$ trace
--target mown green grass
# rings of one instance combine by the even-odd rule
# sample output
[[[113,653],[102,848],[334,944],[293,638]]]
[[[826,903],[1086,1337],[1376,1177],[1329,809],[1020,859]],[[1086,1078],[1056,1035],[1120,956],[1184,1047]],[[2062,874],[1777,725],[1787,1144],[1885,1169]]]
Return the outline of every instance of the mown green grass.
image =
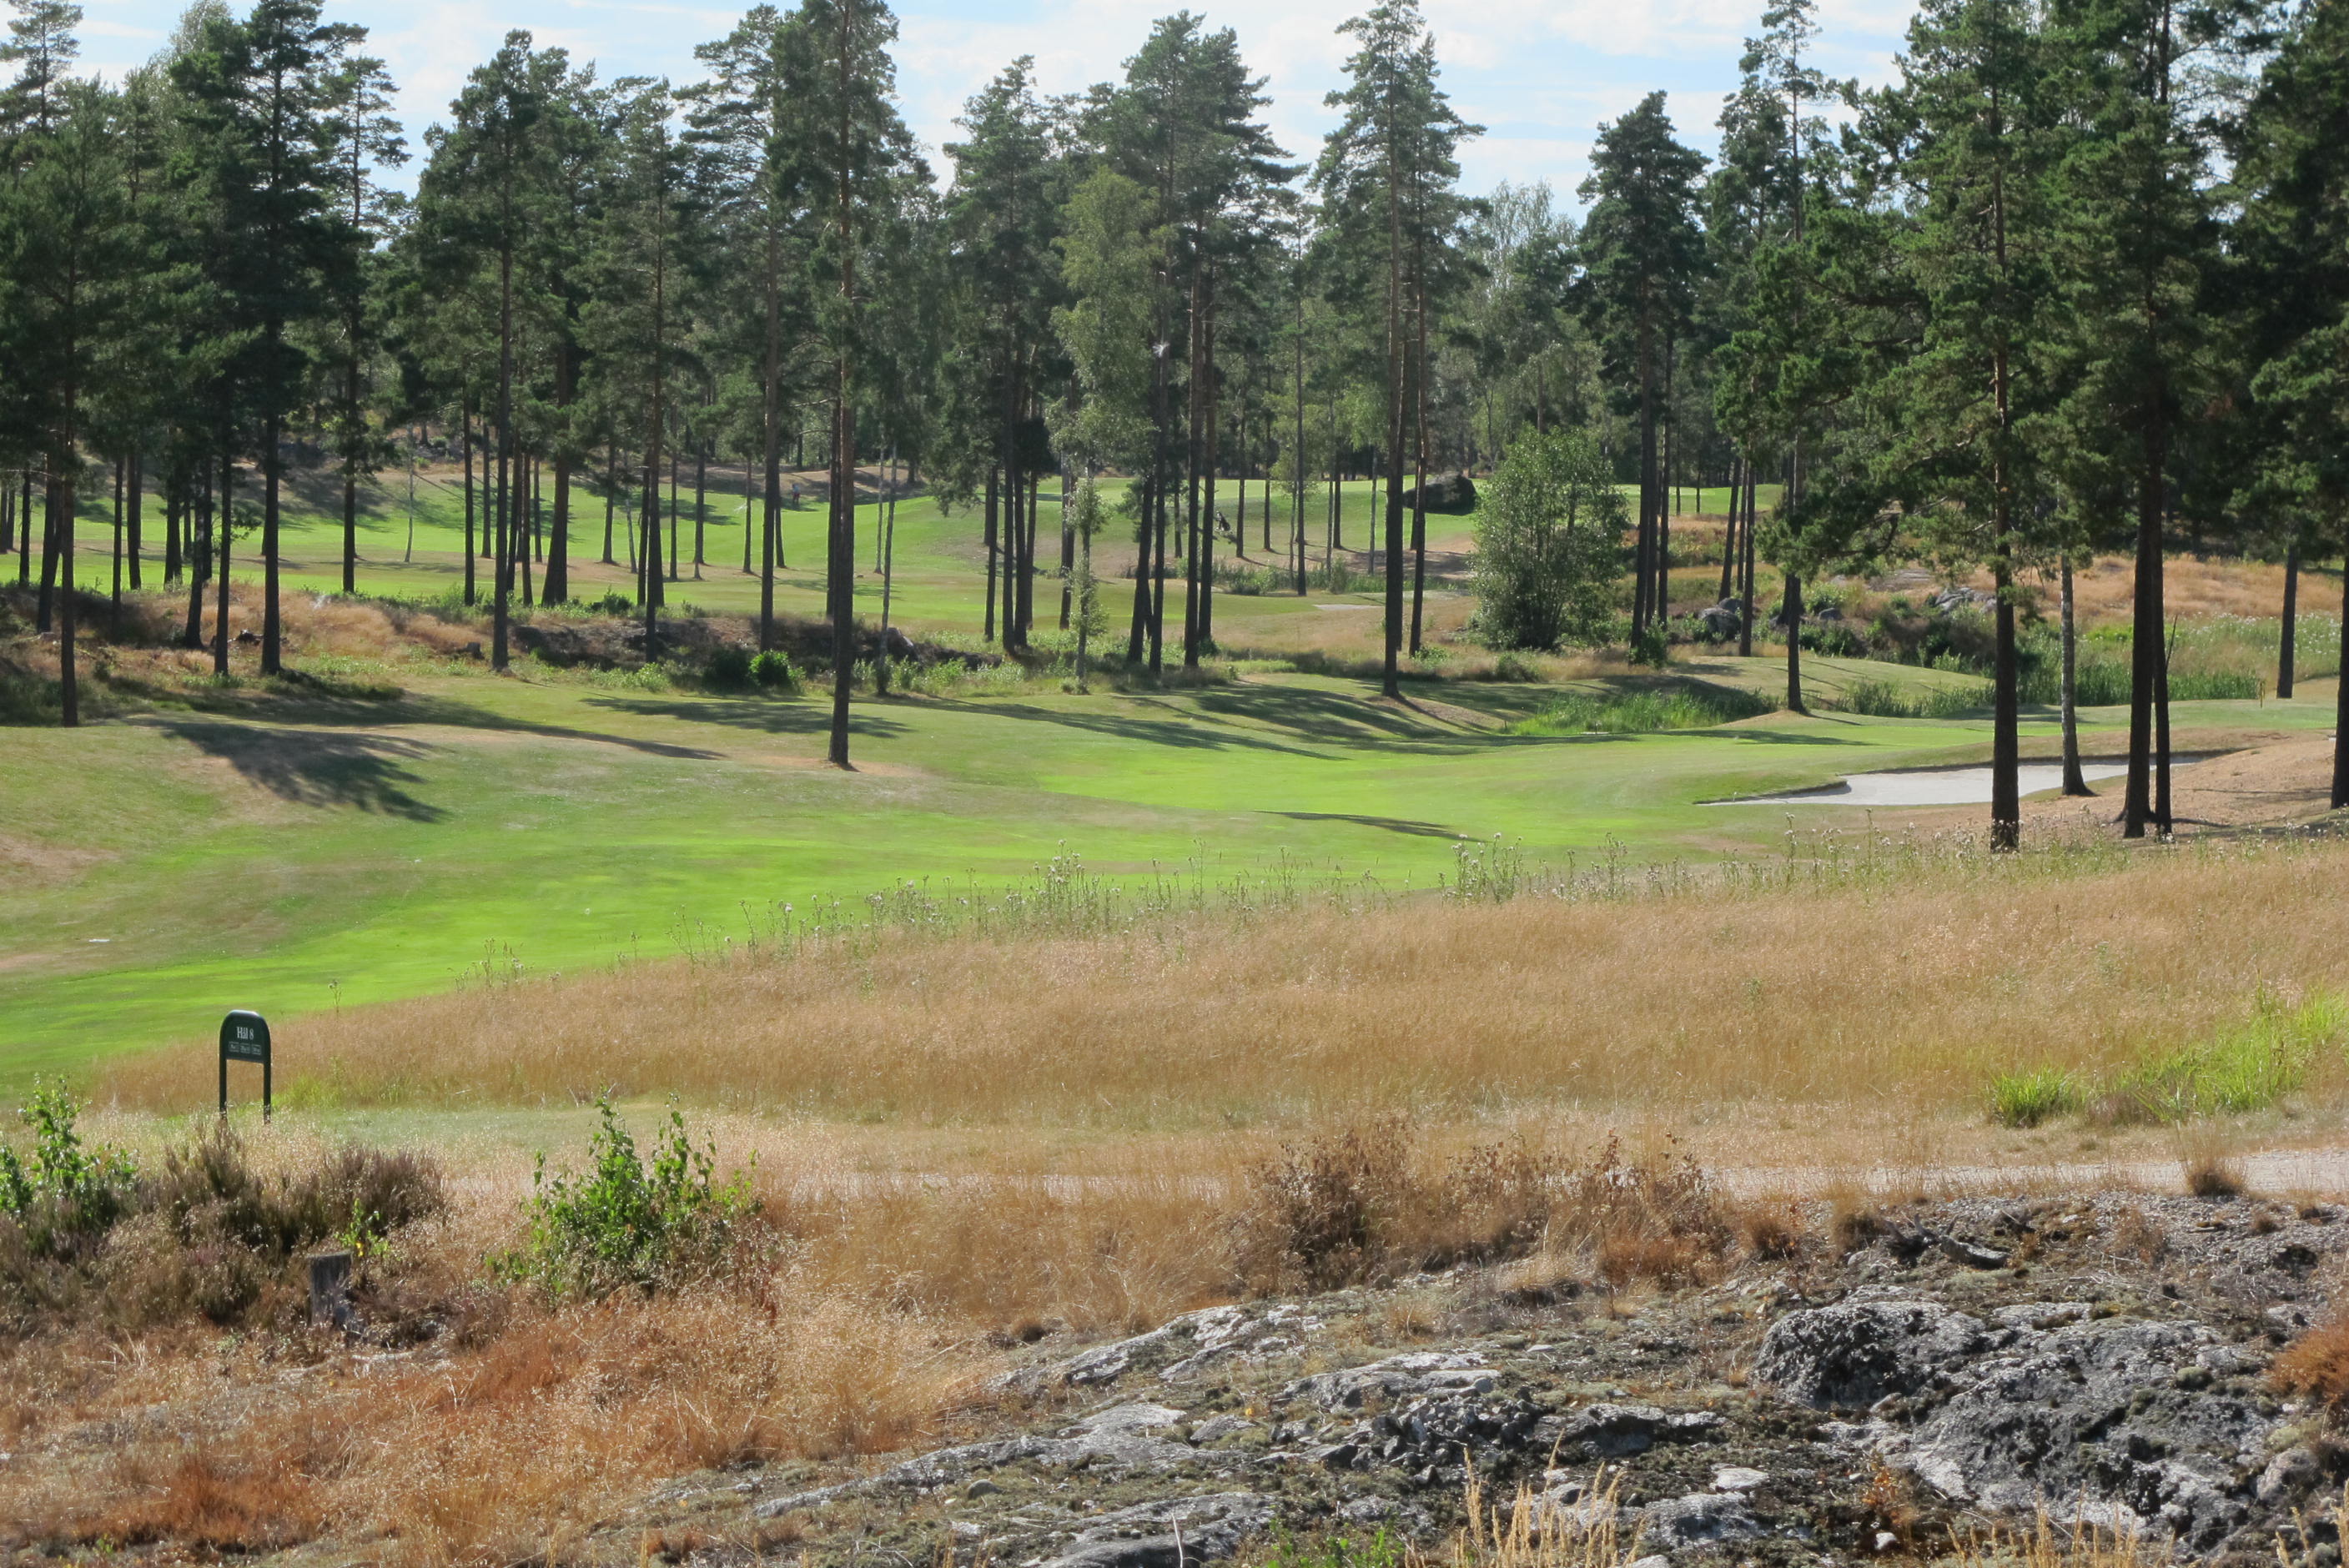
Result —
[[[1065,846],[1108,872],[1168,865],[1260,869],[1280,859],[1425,887],[1449,870],[1457,839],[1505,834],[1547,861],[1629,842],[1644,856],[1724,855],[1775,845],[1785,823],[1779,809],[1699,803],[1980,749],[1987,726],[1777,714],[1717,730],[1540,737],[1481,728],[1377,701],[1373,686],[1336,676],[1268,675],[1190,691],[860,700],[854,710],[854,773],[821,767],[827,705],[814,697],[719,696],[476,676],[413,676],[398,700],[291,699],[260,717],[162,711],[69,730],[14,728],[0,780],[0,1080],[77,1068],[103,1054],[206,1032],[231,1006],[286,1016],[439,990],[519,962],[529,972],[653,959],[721,942],[774,902],[858,896],[910,879],[1017,879]],[[1560,688],[1425,680],[1413,692],[1507,719],[1540,710]],[[1687,673],[1765,693],[1783,676],[1775,660],[1709,659]],[[2327,723],[2329,692],[2260,711],[2265,725]],[[2180,725],[2233,721],[2228,705],[2180,709]]]
[[[361,593],[428,600],[461,588],[464,575],[462,486],[455,469],[433,469],[415,483],[413,542],[408,475],[392,470],[360,487],[357,586]],[[948,513],[925,495],[897,503],[891,607],[893,620],[916,632],[977,632],[982,624],[986,562],[979,511],[968,507]],[[760,580],[743,569],[744,500],[739,466],[713,470],[702,512],[705,565],[692,564],[695,511],[689,469],[678,497],[684,575],[667,588],[668,604],[739,614],[757,609]],[[291,476],[284,499],[281,579],[292,589],[336,592],[340,585],[340,489],[333,476],[303,472]],[[627,509],[615,507],[614,565],[602,565],[605,497],[590,483],[574,490],[571,559],[574,598],[632,591]],[[822,614],[824,512],[812,494],[782,515],[783,568],[778,572],[778,607],[786,614]],[[1273,496],[1272,549],[1264,548],[1264,487],[1250,481],[1243,517],[1230,480],[1218,489],[1217,508],[1243,524],[1247,559],[1231,562],[1240,573],[1287,562],[1288,498]],[[77,576],[88,588],[103,593],[111,583],[111,498],[85,490],[78,511]],[[1130,530],[1114,521],[1096,546],[1096,563],[1121,631],[1133,551]],[[1375,542],[1382,490],[1357,480],[1341,486],[1341,542],[1358,552]],[[875,555],[884,508],[869,502],[858,508],[859,570],[855,592],[860,612],[878,615],[883,590]],[[1232,624],[1296,613],[1306,606],[1284,592],[1231,595],[1216,611]],[[1471,520],[1438,514],[1428,517],[1428,548],[1445,556],[1469,548]],[[163,521],[160,497],[149,495],[144,512],[145,570],[150,586],[160,581]],[[1040,556],[1048,573],[1058,568],[1057,492],[1049,485],[1040,509]],[[1680,503],[1688,512],[1726,505],[1726,490],[1682,488]],[[1326,501],[1319,490],[1306,503],[1307,525],[1318,564]],[[1060,582],[1052,577],[1037,584],[1039,621],[1056,624]],[[252,542],[240,537],[233,551],[233,571],[240,579],[258,571]],[[1377,583],[1367,580],[1338,595],[1317,592],[1310,599],[1374,595]],[[15,571],[15,558],[0,558],[0,570]]]

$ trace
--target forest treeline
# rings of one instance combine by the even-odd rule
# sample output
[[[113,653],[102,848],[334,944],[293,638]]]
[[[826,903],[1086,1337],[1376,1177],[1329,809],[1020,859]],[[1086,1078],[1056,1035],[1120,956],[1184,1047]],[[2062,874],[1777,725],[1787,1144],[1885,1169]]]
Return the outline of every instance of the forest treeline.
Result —
[[[892,14],[877,0],[761,5],[698,52],[699,80],[613,77],[516,31],[410,150],[384,66],[312,0],[199,1],[156,60],[114,82],[76,76],[78,6],[14,0],[0,131],[0,536],[59,634],[64,718],[76,717],[72,515],[88,487],[127,496],[128,571],[139,587],[145,497],[160,498],[163,574],[226,669],[228,573],[240,541],[263,564],[262,669],[282,667],[277,542],[287,465],[317,463],[341,477],[345,589],[354,586],[359,487],[424,439],[466,469],[466,596],[487,600],[501,667],[513,604],[564,602],[577,551],[633,562],[648,656],[678,556],[677,471],[733,468],[759,510],[760,637],[771,646],[785,469],[825,463],[834,761],[847,761],[859,464],[919,474],[984,542],[987,635],[1019,649],[1044,615],[1151,673],[1213,649],[1223,483],[1256,487],[1263,547],[1302,593],[1313,556],[1344,547],[1339,480],[1377,479],[1388,694],[1422,635],[1427,508],[1449,471],[1495,470],[1478,523],[1483,633],[1500,642],[1619,635],[1651,655],[1672,632],[1671,486],[1729,486],[1735,498],[1717,584],[1751,652],[1757,560],[1783,575],[1788,705],[1799,708],[1805,583],[1899,560],[1995,578],[1995,841],[2018,833],[2016,615],[2025,577],[2060,582],[2070,719],[2070,571],[2098,548],[2136,554],[2127,831],[2168,825],[2164,551],[2184,542],[2284,557],[2340,551],[2349,500],[2349,10],[2338,0],[1926,0],[1888,85],[1865,90],[1817,69],[1813,0],[1784,0],[1762,15],[1710,158],[1683,142],[1659,92],[1599,130],[1578,222],[1540,184],[1464,191],[1457,150],[1475,135],[1443,92],[1434,38],[1412,0],[1393,0],[1342,25],[1351,52],[1319,149],[1278,147],[1236,36],[1185,11],[1155,23],[1115,82],[1051,97],[1017,59],[971,99],[935,171],[895,108]],[[1630,570],[1629,624],[1588,590]],[[387,181],[420,156],[412,196]]]

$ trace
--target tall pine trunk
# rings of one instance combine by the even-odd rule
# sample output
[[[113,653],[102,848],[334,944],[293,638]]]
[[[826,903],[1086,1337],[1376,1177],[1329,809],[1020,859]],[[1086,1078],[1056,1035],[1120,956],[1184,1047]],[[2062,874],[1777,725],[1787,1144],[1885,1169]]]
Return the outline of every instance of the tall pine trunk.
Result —
[[[213,645],[215,675],[225,676],[229,672],[229,628],[230,583],[233,525],[233,456],[223,430],[217,528],[217,563],[214,578],[216,603]]]
[[[1427,316],[1429,303],[1425,264],[1424,227],[1414,236],[1415,333],[1414,422],[1415,480],[1412,510],[1413,582],[1409,651],[1415,656],[1422,650],[1426,552],[1426,497],[1429,466],[1428,415],[1430,368],[1428,361]]]
[[[2154,815],[2153,787],[2154,707],[2161,676],[2163,632],[2163,521],[2166,451],[2158,414],[2147,421],[2143,470],[2139,476],[2139,513],[2133,591],[2132,668],[2127,770],[2124,800],[2124,837],[2142,838]]]
[[[476,515],[471,395],[469,391],[460,399],[460,446],[463,462],[464,521],[463,553],[464,557],[463,602],[469,607],[476,603]]]
[[[51,514],[62,520],[56,531],[60,584],[57,613],[60,690],[60,723],[70,728],[78,725],[78,704],[77,652],[77,594],[75,578],[75,530],[73,524],[77,501],[74,475],[76,464],[69,457],[51,473]],[[68,429],[71,422],[69,397]]]
[[[1396,127],[1389,125],[1387,164],[1390,252],[1387,287],[1387,366],[1386,469],[1388,480],[1386,511],[1385,613],[1382,693],[1390,698],[1400,699],[1399,660],[1403,629],[1403,524],[1400,470],[1404,460],[1405,404],[1402,369],[1403,336],[1401,318],[1402,283],[1402,194]]]
[[[2296,655],[2296,622],[2300,557],[2300,541],[2296,531],[2287,545],[2276,695],[2280,700],[2288,700],[2293,696]]]
[[[1800,714],[1808,712],[1804,701],[1800,667],[1799,629],[1803,614],[1803,603],[1800,579],[1795,573],[1789,571],[1785,575],[1785,598],[1783,613],[1786,622],[1787,646],[1785,706],[1790,711]]]
[[[2076,612],[2073,566],[2067,555],[2060,566],[2061,666],[2061,714],[2063,768],[2062,793],[2067,797],[2088,797],[2094,794],[2084,778],[2079,748],[2076,708]]]
[[[127,525],[127,546],[129,587],[136,592],[142,588],[141,552],[143,544],[143,456],[135,447],[128,460],[129,505]]]

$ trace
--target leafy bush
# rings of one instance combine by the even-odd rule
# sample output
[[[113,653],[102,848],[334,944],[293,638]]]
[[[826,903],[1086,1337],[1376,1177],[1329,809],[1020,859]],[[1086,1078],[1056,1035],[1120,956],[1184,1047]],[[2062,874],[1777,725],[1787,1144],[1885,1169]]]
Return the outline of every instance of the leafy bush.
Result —
[[[1540,713],[1510,726],[1510,734],[1552,736],[1588,733],[1631,734],[1709,727],[1775,711],[1775,704],[1765,697],[1733,688],[1688,684],[1666,689],[1647,689],[1627,692],[1569,692],[1560,696]]]
[[[799,677],[787,655],[778,650],[761,651],[748,662],[748,675],[759,686],[771,691],[791,692],[798,690]]]
[[[2080,1087],[2071,1074],[2056,1067],[2044,1067],[2031,1071],[2001,1075],[1993,1078],[1991,1090],[1992,1119],[2012,1128],[2029,1128],[2079,1109],[2082,1099]]]
[[[1608,621],[1622,557],[1627,510],[1606,458],[1587,433],[1563,431],[1520,434],[1494,476],[1477,517],[1473,590],[1478,601],[1475,631],[1490,646],[1547,650],[1568,640],[1587,640]]]
[[[107,1146],[86,1146],[77,1129],[80,1106],[64,1087],[36,1085],[31,1099],[17,1113],[35,1137],[28,1159],[0,1144],[0,1212],[17,1222],[36,1252],[52,1256],[78,1239],[104,1234],[119,1219],[133,1197],[138,1171],[129,1154]]]
[[[721,644],[711,652],[705,669],[705,679],[712,687],[723,690],[739,690],[749,685],[752,677],[753,656],[750,650],[734,644]]]
[[[1866,638],[1847,625],[1837,621],[1823,624],[1806,624],[1800,633],[1801,645],[1806,651],[1831,657],[1863,658],[1868,655],[1869,651]]]
[[[600,1125],[591,1140],[587,1173],[547,1175],[542,1153],[527,1204],[528,1233],[520,1249],[492,1261],[495,1270],[510,1278],[535,1282],[557,1295],[599,1297],[629,1288],[648,1292],[713,1267],[722,1260],[730,1238],[753,1209],[747,1171],[720,1185],[716,1179],[715,1144],[695,1147],[680,1113],[672,1103],[667,1129],[646,1163],[606,1093],[596,1099]]]
[[[1328,564],[1309,566],[1307,580],[1310,588],[1335,594],[1344,594],[1362,589],[1373,580],[1356,571],[1348,557],[1338,554]]]
[[[1286,579],[1270,567],[1250,565],[1229,559],[1217,559],[1214,564],[1214,587],[1216,592],[1245,596],[1261,596],[1279,592]]]

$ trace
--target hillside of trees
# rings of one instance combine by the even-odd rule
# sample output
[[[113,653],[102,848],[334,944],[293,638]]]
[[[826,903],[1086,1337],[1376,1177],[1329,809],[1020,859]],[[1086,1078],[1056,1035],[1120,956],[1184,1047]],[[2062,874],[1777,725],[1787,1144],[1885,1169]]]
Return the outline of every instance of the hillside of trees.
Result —
[[[1479,635],[1504,645],[1616,641],[1648,660],[1692,632],[1672,585],[1673,486],[1731,487],[1729,536],[1703,597],[1750,654],[1758,624],[1803,626],[1806,583],[1909,562],[1994,581],[1995,839],[2017,835],[2018,613],[2051,580],[2064,631],[2066,760],[2071,760],[2072,568],[2098,549],[2135,554],[2126,831],[2166,832],[2169,818],[2163,561],[2179,548],[2299,561],[2341,552],[2349,500],[2349,15],[2320,0],[1928,0],[1887,85],[1866,89],[1819,72],[1812,0],[1785,0],[1760,17],[1711,157],[1689,145],[1661,92],[1600,129],[1576,217],[1542,184],[1464,191],[1457,152],[1477,134],[1445,97],[1433,34],[1410,0],[1348,20],[1346,77],[1318,149],[1277,146],[1237,35],[1187,11],[1159,20],[1112,82],[1053,97],[1015,59],[973,98],[934,168],[894,104],[894,18],[878,0],[759,6],[699,50],[696,81],[611,76],[515,31],[413,149],[389,112],[397,88],[364,36],[309,0],[200,1],[154,62],[114,82],[77,75],[78,6],[13,0],[0,120],[0,541],[57,645],[62,722],[78,722],[74,515],[83,495],[112,491],[130,589],[161,538],[160,585],[184,596],[185,637],[227,671],[229,574],[260,563],[263,672],[284,666],[277,565],[288,465],[324,466],[342,483],[345,591],[354,587],[358,487],[423,448],[463,465],[466,600],[487,605],[500,668],[514,605],[564,603],[580,551],[631,562],[648,655],[677,567],[676,474],[731,468],[760,502],[761,644],[771,646],[783,470],[827,464],[833,761],[848,762],[858,469],[916,476],[984,541],[985,635],[1016,651],[1046,622],[1133,672],[1195,664],[1214,649],[1226,484],[1257,491],[1265,547],[1298,591],[1344,542],[1340,481],[1379,480],[1386,695],[1423,638],[1428,507],[1463,505],[1454,475],[1479,474]],[[1804,707],[1800,635],[1786,637],[1786,705]],[[1631,573],[1629,618],[1589,587]],[[1783,603],[1754,603],[1759,562],[1782,578]]]

